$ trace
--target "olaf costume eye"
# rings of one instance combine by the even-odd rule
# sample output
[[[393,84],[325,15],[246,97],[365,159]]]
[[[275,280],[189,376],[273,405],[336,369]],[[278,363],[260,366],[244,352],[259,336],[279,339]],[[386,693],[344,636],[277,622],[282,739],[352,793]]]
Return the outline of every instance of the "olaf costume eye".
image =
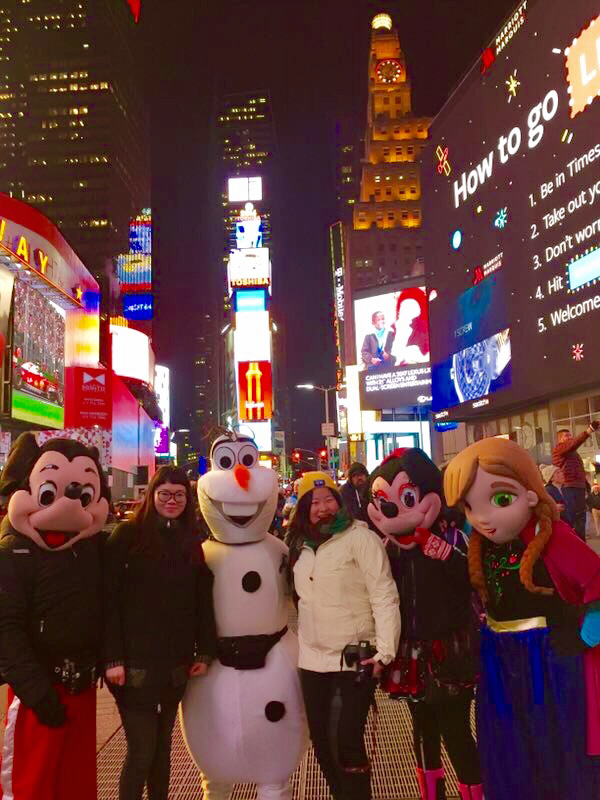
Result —
[[[238,460],[240,464],[250,469],[255,466],[258,460],[258,450],[252,445],[245,445],[239,450]]]
[[[231,470],[236,464],[236,454],[232,448],[224,445],[220,445],[215,448],[212,458],[215,467],[220,470]]]
[[[57,494],[57,486],[51,481],[45,481],[40,487],[38,491],[38,503],[42,506],[50,506],[54,501]]]

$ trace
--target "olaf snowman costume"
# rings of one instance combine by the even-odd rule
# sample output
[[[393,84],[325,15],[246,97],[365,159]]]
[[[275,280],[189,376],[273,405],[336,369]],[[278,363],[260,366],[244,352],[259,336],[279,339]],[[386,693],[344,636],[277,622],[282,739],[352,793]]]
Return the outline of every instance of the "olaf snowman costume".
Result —
[[[287,546],[266,531],[275,513],[278,490],[276,474],[270,469],[258,466],[258,449],[252,440],[232,432],[216,439],[211,452],[212,470],[197,482],[200,507],[213,537],[203,544],[206,561],[214,576],[213,596],[219,641],[217,657],[206,676],[190,680],[181,706],[181,720],[187,747],[202,774],[205,800],[227,800],[235,783],[257,783],[258,800],[291,800],[290,778],[306,750],[308,738],[304,708],[297,670],[298,648],[296,636],[287,629],[288,595],[286,576]]]

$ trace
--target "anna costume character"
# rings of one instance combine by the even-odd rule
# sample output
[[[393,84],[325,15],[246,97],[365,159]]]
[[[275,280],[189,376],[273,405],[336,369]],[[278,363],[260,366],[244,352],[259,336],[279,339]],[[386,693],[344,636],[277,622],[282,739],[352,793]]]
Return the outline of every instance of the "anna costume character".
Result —
[[[470,578],[485,605],[487,616],[482,632],[482,664],[477,694],[477,733],[486,800],[567,800],[591,800],[600,797],[600,725],[600,603],[600,559],[559,517],[558,509],[546,491],[538,469],[526,451],[510,440],[492,438],[479,441],[464,450],[449,464],[444,477],[445,494],[449,505],[461,504],[473,529],[470,539],[468,557]]]

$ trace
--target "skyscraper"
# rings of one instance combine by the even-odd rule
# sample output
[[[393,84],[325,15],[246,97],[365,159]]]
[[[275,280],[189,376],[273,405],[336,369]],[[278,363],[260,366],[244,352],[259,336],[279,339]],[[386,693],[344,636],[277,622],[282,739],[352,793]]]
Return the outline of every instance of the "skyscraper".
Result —
[[[229,327],[234,321],[232,300],[236,290],[252,285],[228,280],[228,271],[238,269],[240,281],[245,281],[245,265],[249,264],[249,252],[253,252],[264,266],[274,257],[271,224],[271,211],[273,203],[273,163],[275,148],[275,133],[269,93],[264,90],[224,95],[219,101],[216,119],[216,130],[219,148],[219,183],[222,207],[222,270],[218,285],[222,287],[221,316],[222,322],[219,349],[219,404],[222,414],[229,417],[238,405],[236,395],[237,373],[232,371],[234,356],[233,340]],[[261,356],[261,360],[270,360],[270,354]],[[232,252],[240,257],[232,259]],[[220,419],[222,425],[227,419]]]
[[[420,231],[422,221],[419,155],[427,141],[430,118],[412,116],[411,86],[397,30],[388,14],[379,14],[373,19],[368,74],[368,99],[364,157],[361,176],[359,201],[353,205],[353,226],[355,234],[350,239],[350,265],[353,290],[381,285],[418,273],[422,266],[422,239]]]
[[[107,259],[127,250],[129,218],[149,204],[149,170],[146,117],[136,59],[137,31],[135,20],[140,4],[119,0],[0,0],[0,185],[6,192],[35,206],[54,221],[90,270],[99,276]]]

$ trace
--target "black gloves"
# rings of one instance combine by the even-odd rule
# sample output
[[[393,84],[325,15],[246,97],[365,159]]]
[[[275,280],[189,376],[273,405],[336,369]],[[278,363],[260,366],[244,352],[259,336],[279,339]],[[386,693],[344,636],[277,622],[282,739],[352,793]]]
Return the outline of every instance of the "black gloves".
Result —
[[[52,689],[36,704],[33,706],[33,710],[41,724],[51,728],[57,728],[62,726],[65,722],[67,717],[66,708],[60,700],[56,691]]]

